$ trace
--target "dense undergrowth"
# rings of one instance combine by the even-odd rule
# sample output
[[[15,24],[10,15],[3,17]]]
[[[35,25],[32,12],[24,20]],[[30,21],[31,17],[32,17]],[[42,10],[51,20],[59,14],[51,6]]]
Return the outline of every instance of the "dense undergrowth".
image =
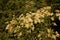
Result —
[[[60,37],[60,33],[59,35],[60,31],[60,22],[59,24],[60,20],[60,0],[0,0],[0,40],[57,40],[59,39],[56,39]]]

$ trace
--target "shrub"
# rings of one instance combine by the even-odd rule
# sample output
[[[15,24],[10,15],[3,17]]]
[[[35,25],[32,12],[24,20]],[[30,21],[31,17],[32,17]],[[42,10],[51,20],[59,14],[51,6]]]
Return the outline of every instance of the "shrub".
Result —
[[[46,7],[41,8],[34,13],[31,12],[27,13],[25,14],[27,15],[22,14],[18,17],[17,18],[14,16],[11,21],[8,22],[7,20],[8,26],[7,24],[6,29],[10,37],[12,37],[18,40],[56,40],[57,37],[59,37],[59,33],[58,32],[54,33],[53,28],[52,30],[50,26],[52,25],[52,24],[56,26],[56,23],[52,22],[51,21],[51,20],[54,21],[54,14],[50,12],[51,7],[48,6]]]

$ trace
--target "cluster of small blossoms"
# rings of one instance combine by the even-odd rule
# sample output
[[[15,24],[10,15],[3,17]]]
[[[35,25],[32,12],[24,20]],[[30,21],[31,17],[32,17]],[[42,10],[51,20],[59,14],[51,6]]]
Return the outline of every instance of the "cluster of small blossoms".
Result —
[[[23,27],[24,27],[28,28],[32,26],[33,28],[33,20],[31,18],[32,16],[31,15],[27,13],[25,17],[23,14],[18,18],[19,20],[20,25]],[[22,15],[23,15],[23,16],[22,17]]]
[[[56,15],[60,21],[60,10],[56,10]]]
[[[20,27],[21,26],[16,25],[18,26],[14,27],[18,22],[17,23],[16,19],[13,18],[9,23],[6,28],[6,31],[7,29],[9,33],[10,31],[10,33],[19,31]]]
[[[43,18],[48,17],[50,17],[53,22],[54,20],[53,14],[54,16],[54,14],[50,12],[49,12],[51,8],[52,7],[49,6],[41,8],[34,13],[31,12],[27,13],[26,14],[26,15],[21,14],[18,18],[15,19],[15,18],[12,19],[8,25],[7,24],[6,31],[7,29],[9,33],[10,32],[13,33],[11,32],[18,33],[18,35],[22,35],[23,34],[20,30],[21,26],[22,28],[31,29],[29,30],[27,30],[27,33],[31,33],[31,30],[33,30],[34,32],[35,25],[34,24],[40,23],[38,24],[46,23],[44,21],[46,20]],[[48,37],[51,35],[49,33],[51,32],[49,30],[51,29],[48,29]],[[38,36],[39,38],[40,33]],[[43,29],[43,28],[42,27],[42,29]],[[43,32],[43,31],[42,30],[42,32]],[[40,39],[41,39],[41,38],[40,37]]]
[[[47,34],[48,32],[47,36],[53,38],[55,40],[57,39],[55,38],[60,36],[58,32],[56,30],[55,34],[50,34],[54,31],[51,29],[47,29]]]
[[[52,29],[50,28],[49,28],[45,31],[47,32],[39,31],[39,34],[36,36],[41,40],[45,40],[43,38],[46,37],[44,38],[49,38],[47,37],[54,39],[52,40],[56,40],[56,38],[60,36],[58,32],[56,30],[55,34],[52,33],[54,33]],[[44,36],[45,37],[43,37],[43,36]]]
[[[40,8],[42,9],[37,10],[37,12],[33,13],[32,12],[28,13],[27,12],[25,17],[22,13],[19,18],[18,18],[21,25],[25,25],[25,27],[29,28],[30,27],[34,24],[32,23],[36,24],[39,23],[44,22],[44,21],[45,16],[49,17],[47,16],[52,16],[54,14],[49,12],[49,10],[52,8],[48,6],[49,7]],[[52,20],[54,19],[52,18],[51,18]]]

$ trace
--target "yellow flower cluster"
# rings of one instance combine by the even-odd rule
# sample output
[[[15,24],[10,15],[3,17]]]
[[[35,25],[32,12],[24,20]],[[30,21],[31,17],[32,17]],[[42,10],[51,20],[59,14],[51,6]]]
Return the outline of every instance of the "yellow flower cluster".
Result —
[[[42,31],[41,30],[37,36],[38,38],[42,40],[44,38],[41,36],[46,35],[44,37],[48,38],[47,37],[54,39],[55,40],[56,40],[56,38],[60,36],[58,32],[56,30],[55,34],[53,34],[53,30],[51,28],[47,29],[46,33]]]
[[[15,28],[14,25],[16,25],[18,23],[16,19],[14,17],[11,22],[10,20],[10,23],[6,26],[6,30],[9,30],[7,31],[11,33],[14,32],[14,33],[19,31],[20,27],[20,26],[17,25]]]
[[[13,32],[13,25],[9,24],[8,24],[6,28],[6,29],[10,31],[7,32]]]
[[[14,17],[6,27],[6,30],[8,30],[8,32],[14,32],[15,33],[20,32],[18,33],[19,35],[18,36],[22,35],[22,32],[19,31],[21,27],[29,29],[30,28],[31,30],[28,30],[27,29],[27,33],[31,33],[31,32],[32,29],[34,31],[35,26],[33,25],[39,23],[41,24],[41,22],[44,23],[45,19],[43,18],[48,17],[50,17],[52,21],[53,20],[54,22],[54,17],[52,17],[53,15],[54,14],[48,11],[52,8],[49,6],[48,6],[46,7],[41,8],[34,13],[30,12],[31,13],[26,13],[26,16],[22,14],[17,18],[15,20]],[[49,33],[52,31],[49,29],[47,29],[48,35],[49,38],[51,35]],[[39,33],[38,37],[42,36],[40,35]],[[58,14],[55,15],[58,16]],[[54,35],[53,36],[55,39]],[[16,24],[17,26],[15,26]],[[44,33],[43,31],[42,33]],[[60,15],[60,14],[59,13],[59,15]],[[18,25],[18,24],[19,24],[20,25]],[[57,33],[57,35],[58,35],[58,34]],[[40,39],[41,39],[41,38],[40,37]]]
[[[59,34],[56,30],[55,34],[50,35],[52,34],[50,33],[54,30],[50,29],[47,29],[47,31],[48,35],[47,33],[48,37],[54,38],[52,39],[56,40],[56,37],[59,37]]]
[[[52,8],[48,6],[49,7],[45,7],[38,10],[34,13],[30,12],[31,13],[26,13],[26,16],[25,16],[22,14],[20,15],[18,19],[19,19],[20,25],[25,25],[26,28],[30,28],[30,27],[34,26],[33,23],[33,21],[36,25],[38,23],[44,22],[45,15],[46,16],[52,16],[54,14],[52,13],[51,13],[47,10],[50,10]],[[53,18],[50,19],[55,20]]]
[[[58,16],[59,21],[60,19],[60,10],[56,10],[56,16]]]

